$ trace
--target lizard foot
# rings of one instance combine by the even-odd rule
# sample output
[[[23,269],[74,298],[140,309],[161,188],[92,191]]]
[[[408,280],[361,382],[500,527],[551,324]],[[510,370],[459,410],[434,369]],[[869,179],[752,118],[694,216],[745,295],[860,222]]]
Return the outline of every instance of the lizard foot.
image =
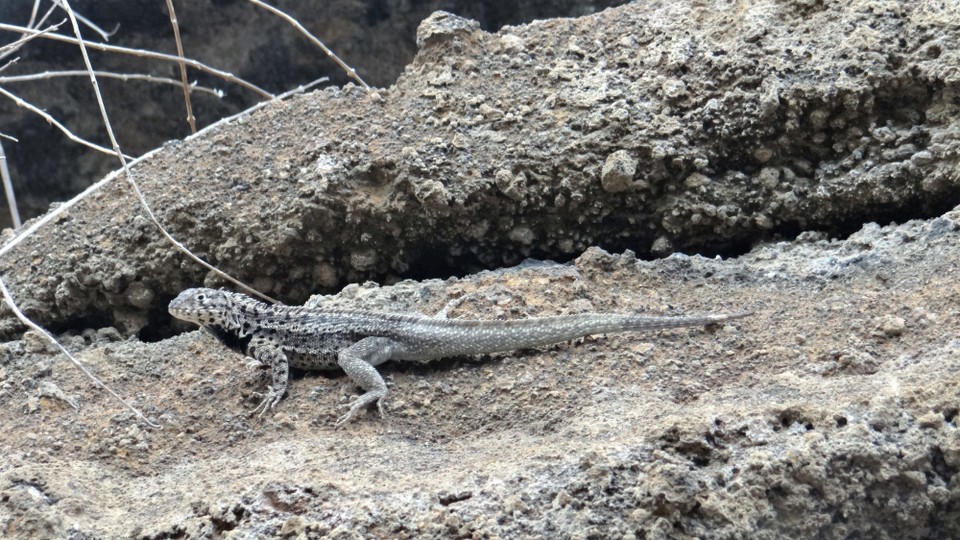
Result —
[[[257,392],[252,394],[256,397],[264,397],[263,401],[249,414],[252,416],[256,414],[258,418],[262,418],[267,411],[274,408],[281,399],[282,397],[282,392],[278,392],[274,389],[271,386],[265,394]]]
[[[245,367],[249,370],[255,370],[261,368],[266,364],[254,358],[248,356],[245,359]]]
[[[358,411],[364,407],[375,401],[380,415],[382,419],[386,417],[385,411],[383,405],[383,397],[375,392],[372,393],[368,392],[355,400],[351,403],[342,405],[338,408],[348,408],[347,412],[339,417],[335,424],[335,427],[340,427],[351,421]]]

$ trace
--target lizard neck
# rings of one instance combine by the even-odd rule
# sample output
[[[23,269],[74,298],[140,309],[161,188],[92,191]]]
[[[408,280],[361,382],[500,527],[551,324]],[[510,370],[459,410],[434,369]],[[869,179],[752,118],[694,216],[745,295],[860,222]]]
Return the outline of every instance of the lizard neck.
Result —
[[[221,326],[215,325],[205,325],[206,330],[215,336],[223,345],[232,350],[241,354],[247,354],[247,350],[252,338],[252,334],[241,335],[239,331],[234,329],[227,329]]]

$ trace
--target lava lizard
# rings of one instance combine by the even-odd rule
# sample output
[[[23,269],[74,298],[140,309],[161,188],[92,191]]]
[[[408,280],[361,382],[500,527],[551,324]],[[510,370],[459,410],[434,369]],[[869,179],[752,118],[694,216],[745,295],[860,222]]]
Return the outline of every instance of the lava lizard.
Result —
[[[343,309],[295,307],[267,304],[236,292],[204,288],[183,290],[169,305],[169,312],[177,318],[199,324],[231,349],[251,357],[257,362],[269,365],[272,371],[272,384],[255,410],[261,416],[279,402],[287,390],[289,367],[307,370],[341,369],[365,391],[336,422],[338,426],[347,422],[364,406],[376,402],[382,417],[382,401],[389,390],[375,366],[389,360],[423,362],[446,357],[485,354],[547,345],[595,334],[707,325],[747,316],[750,312],[667,317],[590,313],[512,320],[449,320],[418,315]]]

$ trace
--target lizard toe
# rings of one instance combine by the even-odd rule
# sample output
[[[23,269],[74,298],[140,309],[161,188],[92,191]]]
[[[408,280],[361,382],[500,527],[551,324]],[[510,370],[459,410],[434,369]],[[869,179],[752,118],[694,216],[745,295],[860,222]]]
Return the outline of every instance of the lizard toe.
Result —
[[[376,403],[379,414],[381,418],[382,419],[386,419],[386,414],[384,405],[384,401],[383,399],[379,399]]]
[[[262,418],[267,411],[273,409],[279,402],[282,398],[282,394],[271,387],[266,393],[253,392],[254,397],[263,397],[263,399],[257,407],[251,411],[250,416],[257,415],[258,418]]]
[[[341,427],[352,420],[356,413],[359,407],[355,407],[351,406],[349,410],[344,414],[339,417],[335,424],[335,427]]]

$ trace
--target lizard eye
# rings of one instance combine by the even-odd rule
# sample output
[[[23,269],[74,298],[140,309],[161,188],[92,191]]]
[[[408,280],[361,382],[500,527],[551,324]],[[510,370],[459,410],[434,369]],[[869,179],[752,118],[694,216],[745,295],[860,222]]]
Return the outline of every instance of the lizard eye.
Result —
[[[201,301],[205,300],[205,295],[203,294],[198,294],[196,298]]]

